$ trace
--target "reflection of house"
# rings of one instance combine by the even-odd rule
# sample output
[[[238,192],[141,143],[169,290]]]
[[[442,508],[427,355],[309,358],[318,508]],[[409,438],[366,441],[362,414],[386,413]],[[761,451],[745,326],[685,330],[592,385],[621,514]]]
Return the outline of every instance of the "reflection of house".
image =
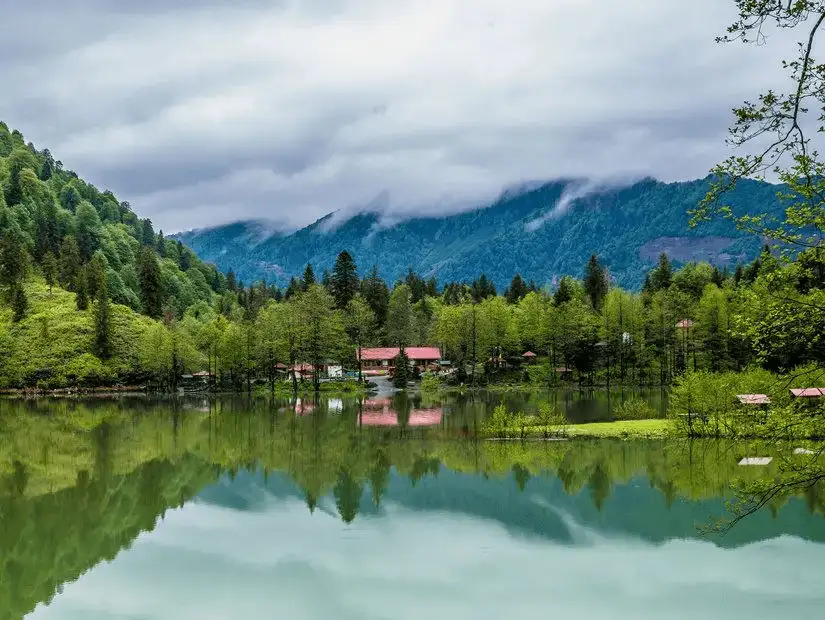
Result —
[[[398,414],[392,407],[392,401],[388,399],[370,399],[364,401],[360,421],[362,426],[399,426]],[[441,424],[443,412],[441,408],[430,408],[428,409],[414,409],[410,411],[407,425],[412,427],[435,426]]]
[[[385,347],[383,348],[362,348],[358,350],[358,357],[361,362],[362,370],[367,374],[382,374],[394,371],[396,359],[400,353],[400,347]],[[441,358],[441,351],[436,347],[409,347],[404,349],[411,363],[421,370],[437,367]]]
[[[432,426],[439,425],[442,420],[442,408],[433,408],[431,409],[411,410],[408,422],[408,426]]]

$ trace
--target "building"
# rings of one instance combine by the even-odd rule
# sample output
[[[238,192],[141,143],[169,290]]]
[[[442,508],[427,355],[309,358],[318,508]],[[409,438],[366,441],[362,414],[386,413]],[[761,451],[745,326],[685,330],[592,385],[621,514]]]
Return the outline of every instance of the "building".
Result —
[[[362,370],[366,375],[385,374],[394,372],[396,359],[400,353],[400,347],[384,347],[382,348],[362,348],[358,350],[358,358],[361,363]],[[441,359],[441,350],[436,347],[406,347],[405,352],[412,364],[422,371],[433,365],[438,365]]]

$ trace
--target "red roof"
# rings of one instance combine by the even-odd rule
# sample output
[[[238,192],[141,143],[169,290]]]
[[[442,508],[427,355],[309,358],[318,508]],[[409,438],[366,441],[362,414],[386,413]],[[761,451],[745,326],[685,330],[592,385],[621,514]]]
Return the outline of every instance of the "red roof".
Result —
[[[374,361],[393,360],[400,354],[400,348],[396,347],[385,347],[383,348],[365,348],[359,349],[359,353],[360,359]],[[409,359],[414,360],[440,360],[441,356],[440,350],[436,347],[407,347],[405,351]]]
[[[810,388],[792,389],[790,390],[791,394],[795,397],[812,398],[825,397],[825,388]]]
[[[531,351],[528,351],[523,354],[523,357],[537,357],[537,355]]]

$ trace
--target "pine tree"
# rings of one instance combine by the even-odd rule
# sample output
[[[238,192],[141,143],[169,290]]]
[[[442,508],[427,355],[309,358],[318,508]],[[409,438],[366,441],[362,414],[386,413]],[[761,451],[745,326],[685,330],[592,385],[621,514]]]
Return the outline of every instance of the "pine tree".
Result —
[[[142,221],[141,232],[141,241],[144,246],[153,246],[155,241],[155,236],[151,220],[148,218]]]
[[[144,314],[153,318],[160,318],[163,310],[163,293],[160,269],[156,255],[151,246],[146,246],[141,249],[138,263],[139,279],[141,291],[141,298]]]
[[[390,292],[386,283],[379,275],[377,266],[373,266],[368,277],[361,282],[361,293],[364,299],[370,307],[376,318],[377,327],[383,327],[386,321],[390,296]]]
[[[564,276],[560,281],[557,289],[554,295],[553,302],[555,306],[559,306],[571,300],[573,296],[573,289],[571,281],[568,276]]]
[[[356,265],[351,255],[346,251],[342,251],[337,257],[330,280],[330,291],[336,302],[336,308],[341,309],[346,308],[347,304],[353,299],[358,291],[359,281]]]
[[[509,286],[505,291],[504,295],[508,302],[508,303],[515,304],[527,294],[528,289],[519,273],[517,273],[513,278]]]
[[[106,278],[106,273],[108,265],[105,257],[102,252],[97,251],[85,268],[86,276],[87,293],[92,300],[97,299],[99,286],[101,286]]]
[[[75,285],[81,266],[80,256],[78,246],[74,236],[66,236],[61,244],[59,265],[58,270],[58,279],[61,284],[69,290],[74,290]]]
[[[734,283],[738,285],[742,281],[743,275],[743,268],[741,262],[737,264],[733,277]]]
[[[597,257],[594,253],[590,258],[585,269],[584,287],[591,301],[592,306],[596,311],[600,310],[608,289],[607,274]]]
[[[663,290],[669,288],[672,282],[673,272],[672,265],[666,253],[662,252],[659,257],[658,266],[651,272],[651,283],[654,290]]]
[[[81,270],[76,277],[76,280],[72,288],[76,291],[76,306],[78,311],[83,311],[87,310],[89,301],[88,298],[87,286],[85,273]]]
[[[290,281],[284,293],[283,297],[285,301],[288,300],[301,291],[301,286],[297,279],[293,276]]]
[[[395,371],[392,382],[394,387],[403,389],[407,387],[407,383],[409,379],[410,371],[409,367],[410,363],[409,357],[408,357],[404,348],[402,346],[395,360]]]
[[[108,295],[108,288],[105,276],[97,289],[97,297],[94,308],[94,324],[95,328],[94,343],[94,352],[97,357],[101,359],[107,359],[111,353],[111,327],[110,322],[111,310]]]
[[[301,287],[303,291],[307,291],[313,284],[316,284],[316,280],[313,269],[311,264],[308,263],[303,274],[301,283]]]
[[[14,286],[12,296],[13,322],[19,322],[24,318],[28,307],[28,302],[27,297],[21,283],[17,282]]]
[[[232,269],[230,269],[227,274],[226,279],[226,289],[233,292],[236,291],[237,287],[236,275]]]
[[[6,286],[9,290],[13,292],[16,285],[21,282],[25,275],[28,265],[28,255],[23,244],[16,235],[6,231],[0,237],[0,285]]]
[[[52,296],[52,288],[55,283],[58,269],[57,261],[53,253],[50,251],[45,254],[42,263],[42,269],[44,277],[49,288],[49,295]]]

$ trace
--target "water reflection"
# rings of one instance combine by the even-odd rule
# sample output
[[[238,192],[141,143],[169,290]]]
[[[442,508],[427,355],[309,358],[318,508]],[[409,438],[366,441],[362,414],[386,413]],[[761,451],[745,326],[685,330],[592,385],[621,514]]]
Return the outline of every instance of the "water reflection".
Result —
[[[601,442],[507,443],[457,440],[452,430],[470,420],[456,403],[432,403],[423,398],[353,399],[281,402],[266,400],[188,400],[0,401],[0,619],[19,618],[99,563],[125,554],[141,532],[151,531],[183,505],[185,515],[197,506],[212,506],[238,528],[245,528],[243,515],[266,514],[299,504],[305,519],[334,518],[356,532],[392,523],[398,514],[451,522],[494,524],[511,535],[560,545],[588,545],[589,535],[611,536],[657,544],[676,539],[701,538],[696,527],[724,513],[723,498],[734,476],[769,476],[771,471],[736,466],[745,447],[724,442]],[[825,493],[815,485],[802,497],[778,504],[741,524],[724,538],[711,539],[715,546],[731,548],[784,535],[825,542]],[[464,545],[487,544],[484,540],[465,539]],[[414,439],[398,430],[415,427]]]

